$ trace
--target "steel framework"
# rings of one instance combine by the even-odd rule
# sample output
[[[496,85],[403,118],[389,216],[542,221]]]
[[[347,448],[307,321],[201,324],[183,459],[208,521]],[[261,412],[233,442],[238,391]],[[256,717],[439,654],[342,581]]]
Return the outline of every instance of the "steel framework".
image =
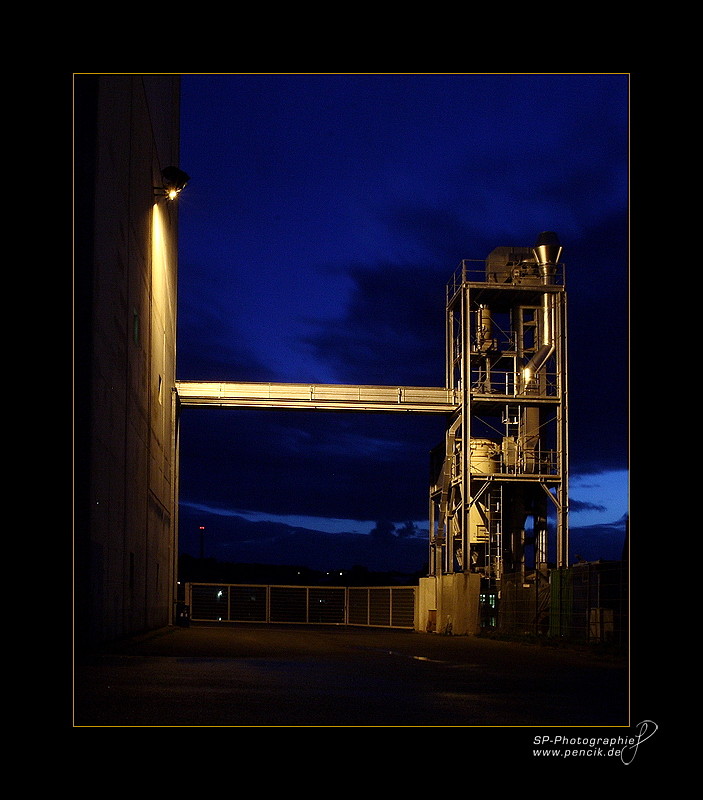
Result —
[[[502,575],[521,575],[527,582],[553,562],[559,567],[568,566],[568,499],[566,317],[566,294],[560,243],[553,232],[541,233],[534,247],[498,247],[483,261],[463,260],[446,286],[446,379],[444,387],[414,387],[275,383],[177,381],[176,390],[179,405],[382,412],[441,413],[449,417],[444,442],[434,450],[431,458],[429,560],[431,577],[463,572],[481,574],[486,590],[499,596]]]
[[[444,442],[434,451],[430,493],[430,573],[478,572],[485,580],[485,589],[499,593],[502,574],[522,573],[525,581],[546,570],[551,559],[560,567],[568,564],[567,372],[566,367],[566,298],[563,266],[559,262],[561,248],[554,233],[544,233],[534,248],[497,247],[484,262],[463,261],[447,286],[446,323],[446,389],[459,395],[461,403],[450,419]]]

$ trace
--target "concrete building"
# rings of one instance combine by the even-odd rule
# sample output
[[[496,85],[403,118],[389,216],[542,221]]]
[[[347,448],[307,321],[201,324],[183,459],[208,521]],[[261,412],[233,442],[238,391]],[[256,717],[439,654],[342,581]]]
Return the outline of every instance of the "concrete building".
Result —
[[[173,615],[177,542],[177,466],[175,378],[177,270],[177,204],[165,197],[163,170],[179,164],[179,75],[77,75],[74,79],[74,220],[74,356],[75,378],[74,413],[74,615],[77,646],[96,644],[169,624]]]

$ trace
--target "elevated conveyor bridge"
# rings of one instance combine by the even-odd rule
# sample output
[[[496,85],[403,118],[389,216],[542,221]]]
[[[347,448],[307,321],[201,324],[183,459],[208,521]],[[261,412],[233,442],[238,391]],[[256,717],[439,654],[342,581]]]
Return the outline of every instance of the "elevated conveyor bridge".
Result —
[[[348,385],[297,383],[176,381],[176,390],[182,407],[235,407],[380,412],[449,413],[456,411],[460,405],[457,390],[440,387],[424,387]]]

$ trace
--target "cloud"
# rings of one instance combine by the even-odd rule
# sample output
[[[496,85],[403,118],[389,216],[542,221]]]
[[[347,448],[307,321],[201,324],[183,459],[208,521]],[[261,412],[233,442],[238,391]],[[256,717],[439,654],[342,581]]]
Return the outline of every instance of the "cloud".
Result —
[[[324,571],[363,566],[375,571],[422,572],[427,568],[428,546],[428,531],[411,523],[396,523],[386,519],[379,520],[370,534],[349,531],[332,533],[270,520],[252,521],[236,514],[224,514],[182,503],[180,513],[181,551],[197,558],[200,553],[200,526],[204,525],[204,557],[228,563],[250,563],[297,566]],[[595,525],[571,527],[571,564],[579,557],[587,561],[622,560],[626,538],[627,519],[626,515],[617,521]]]
[[[580,527],[570,527],[570,545],[571,563],[575,562],[579,556],[586,561],[609,560],[620,561],[626,554],[625,549],[628,523],[626,518],[624,517],[614,522]]]
[[[205,525],[204,556],[228,563],[255,563],[296,566],[325,571],[364,566],[375,571],[394,571],[412,573],[425,570],[427,566],[427,531],[414,530],[415,536],[393,535],[394,523],[389,523],[382,537],[352,532],[331,533],[269,521],[252,522],[240,516],[216,514],[200,509],[196,509],[184,503],[181,507],[181,551],[197,558],[200,553],[200,525]]]
[[[355,287],[348,304],[345,316],[337,321],[320,323],[307,340],[319,360],[328,364],[341,383],[375,385],[444,386],[444,280],[438,280],[437,272],[424,265],[378,263],[372,266],[357,266],[348,268]]]
[[[597,504],[590,502],[571,499],[569,505],[570,511],[574,512],[587,511],[595,511],[604,512],[607,510],[606,506]]]

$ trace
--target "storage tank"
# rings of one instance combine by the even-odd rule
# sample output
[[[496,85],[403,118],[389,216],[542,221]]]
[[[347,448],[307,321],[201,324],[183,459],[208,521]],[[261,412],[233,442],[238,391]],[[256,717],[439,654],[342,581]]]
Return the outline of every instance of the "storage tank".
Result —
[[[472,438],[470,444],[470,470],[472,474],[492,474],[499,471],[499,457],[501,448],[500,444],[490,439],[482,438]]]

